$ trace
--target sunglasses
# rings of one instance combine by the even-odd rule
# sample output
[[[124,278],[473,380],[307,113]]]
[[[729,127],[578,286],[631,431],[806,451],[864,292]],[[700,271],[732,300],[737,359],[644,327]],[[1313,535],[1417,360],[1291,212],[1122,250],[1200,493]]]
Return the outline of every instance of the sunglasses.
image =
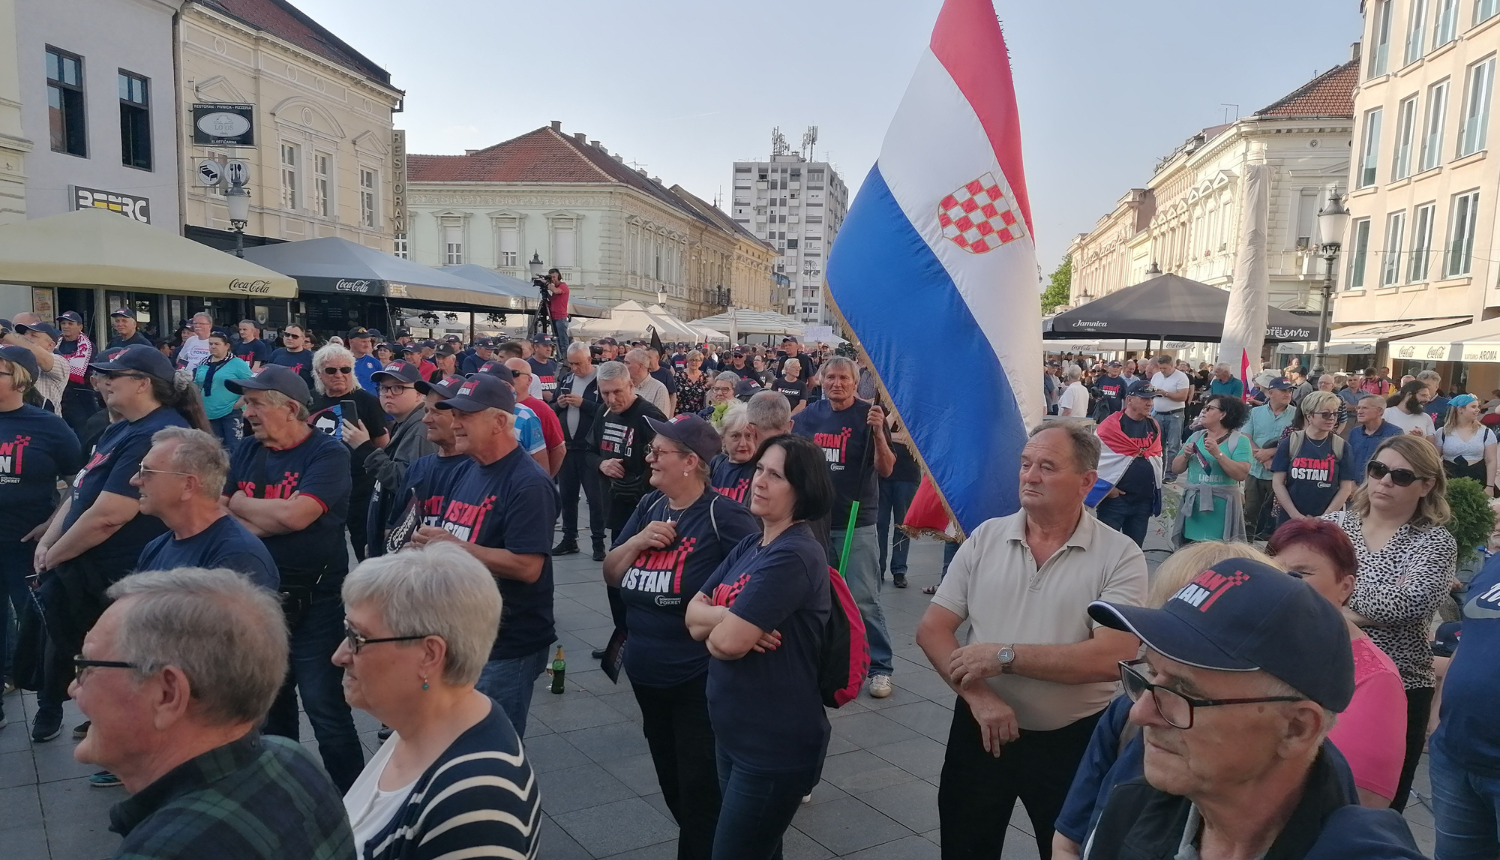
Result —
[[[353,371],[351,367],[324,367],[321,372],[330,375],[339,374],[350,375]]]
[[[1365,468],[1369,478],[1377,481],[1389,476],[1395,485],[1401,487],[1409,486],[1420,477],[1412,470],[1401,468],[1392,469],[1380,461],[1370,460]]]

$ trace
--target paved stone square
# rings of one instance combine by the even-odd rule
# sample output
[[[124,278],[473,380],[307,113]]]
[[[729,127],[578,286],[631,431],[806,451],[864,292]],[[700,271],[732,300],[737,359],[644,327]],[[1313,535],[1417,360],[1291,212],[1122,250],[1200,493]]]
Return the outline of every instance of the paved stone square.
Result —
[[[614,686],[589,657],[589,651],[606,643],[611,627],[599,566],[583,554],[555,559],[557,626],[569,663],[565,694],[550,695],[543,675],[532,706],[526,748],[539,775],[545,817],[540,855],[543,860],[651,860],[676,857],[675,826],[661,798],[627,678]],[[938,580],[942,550],[931,540],[912,544],[909,589],[886,588],[882,600],[896,653],[895,693],[885,701],[863,697],[830,714],[833,731],[822,781],[785,838],[787,860],[845,857],[868,860],[924,860],[939,857],[937,788],[953,696],[927,663],[912,638],[928,599],[919,589]],[[124,796],[123,789],[91,789],[85,778],[97,769],[74,762],[70,730],[81,718],[70,702],[62,736],[45,744],[31,744],[28,733],[34,697],[12,694],[3,701],[11,724],[0,731],[0,851],[7,860],[86,860],[109,857],[119,839],[107,830],[107,809]],[[1420,847],[1430,855],[1433,837],[1425,759],[1406,815]],[[1012,860],[1038,857],[1028,818],[1019,806],[1013,814],[1003,857]],[[355,714],[367,751],[377,748],[376,722],[356,710]],[[304,722],[303,736],[312,748],[311,732]]]

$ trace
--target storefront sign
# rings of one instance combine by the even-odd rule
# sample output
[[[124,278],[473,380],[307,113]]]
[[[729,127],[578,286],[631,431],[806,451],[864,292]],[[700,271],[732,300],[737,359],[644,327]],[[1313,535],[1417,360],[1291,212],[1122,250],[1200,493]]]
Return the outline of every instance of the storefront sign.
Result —
[[[1293,328],[1289,327],[1267,326],[1266,337],[1281,340],[1286,340],[1290,341],[1311,339],[1314,335],[1314,331],[1309,327],[1301,327]]]
[[[74,210],[98,208],[121,214],[143,223],[150,223],[149,199],[79,186],[69,186]]]
[[[393,207],[392,222],[393,232],[399,236],[407,234],[408,216],[406,133],[401,129],[394,129],[392,144],[393,178],[393,192],[392,197]]]
[[[232,279],[228,285],[228,291],[247,294],[269,294],[271,289],[269,280],[261,279],[246,280],[242,279]]]
[[[55,308],[55,294],[53,288],[44,288],[32,287],[32,293],[33,311],[42,321],[50,324],[54,322]]]
[[[194,144],[202,146],[224,146],[247,147],[254,146],[254,105],[210,103],[192,105]]]
[[[347,292],[363,294],[368,294],[371,289],[372,282],[365,279],[339,279],[335,284],[334,289],[339,292]]]
[[[408,288],[404,285],[387,283],[387,296],[398,298],[409,298]]]

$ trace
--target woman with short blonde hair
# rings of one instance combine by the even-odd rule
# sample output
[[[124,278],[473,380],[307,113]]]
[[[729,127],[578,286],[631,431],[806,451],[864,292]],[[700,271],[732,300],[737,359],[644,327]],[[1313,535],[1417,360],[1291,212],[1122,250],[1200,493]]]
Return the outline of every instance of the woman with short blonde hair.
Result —
[[[1323,391],[1312,391],[1303,396],[1299,408],[1303,421],[1302,429],[1291,432],[1279,442],[1271,466],[1274,493],[1278,507],[1277,526],[1290,520],[1321,516],[1328,512],[1340,510],[1354,489],[1356,477],[1346,442],[1334,433],[1339,423],[1341,402],[1335,393]]]

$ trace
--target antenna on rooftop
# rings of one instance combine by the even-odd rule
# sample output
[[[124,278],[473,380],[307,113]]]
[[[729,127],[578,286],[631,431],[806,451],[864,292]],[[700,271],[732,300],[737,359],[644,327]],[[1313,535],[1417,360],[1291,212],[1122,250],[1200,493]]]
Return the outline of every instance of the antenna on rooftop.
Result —
[[[802,137],[802,149],[805,160],[812,160],[815,146],[818,140],[818,126],[814,125],[809,127]]]

